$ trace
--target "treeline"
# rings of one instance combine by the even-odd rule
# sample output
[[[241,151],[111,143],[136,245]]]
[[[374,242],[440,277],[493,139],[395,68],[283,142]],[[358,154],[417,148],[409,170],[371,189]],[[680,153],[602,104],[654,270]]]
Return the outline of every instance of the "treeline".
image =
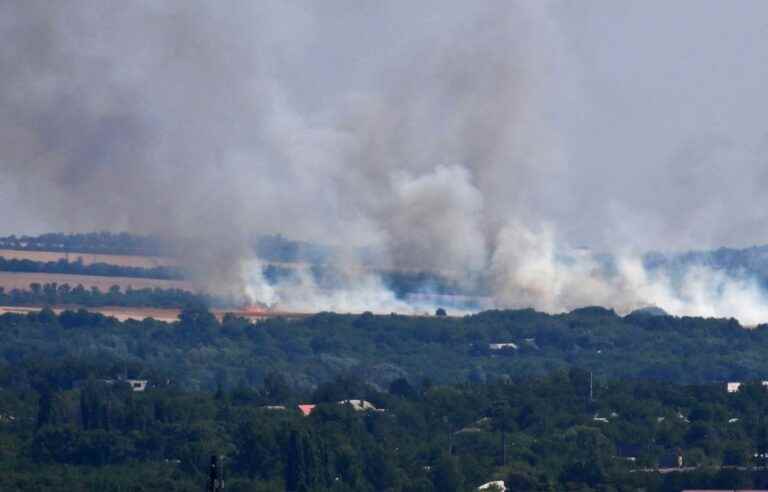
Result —
[[[651,381],[609,380],[590,386],[589,373],[579,369],[554,372],[545,377],[495,381],[482,384],[444,385],[398,378],[382,389],[373,388],[349,372],[310,390],[297,390],[279,373],[270,372],[256,388],[218,386],[214,392],[193,392],[164,374],[100,358],[98,363],[82,359],[29,359],[0,367],[0,490],[110,490],[180,491],[203,490],[210,456],[222,456],[228,491],[468,492],[485,483],[500,480],[513,491],[615,491],[678,492],[683,489],[756,489],[768,486],[765,458],[768,448],[768,391],[758,383],[745,385],[738,393],[728,395],[720,385],[685,386]],[[135,393],[125,379],[147,379],[148,390]],[[343,402],[354,399],[367,401],[375,410],[360,411]],[[296,408],[301,403],[316,405],[307,417]]]
[[[333,258],[334,252],[331,248],[307,242],[290,240],[280,235],[263,235],[256,238],[252,241],[253,247],[255,252],[258,257],[266,261],[293,263],[325,264]]]
[[[0,238],[0,249],[6,249],[40,251],[78,252],[82,253],[103,254],[139,255],[148,256],[167,256],[172,250],[168,241],[157,237],[132,234],[128,233],[95,232],[73,234],[51,233],[34,236],[19,236],[13,235]]]
[[[71,261],[64,259],[48,262],[44,262],[25,259],[7,259],[0,256],[0,271],[12,272],[35,273],[68,274],[115,277],[148,278],[170,280],[179,280],[185,278],[179,268],[170,266],[145,267],[125,266],[103,263],[84,264],[81,258]]]
[[[0,249],[7,249],[37,251],[50,251],[101,254],[113,254],[151,256],[173,256],[174,243],[178,243],[178,239],[174,241],[156,236],[140,235],[125,232],[115,233],[103,231],[103,232],[69,234],[59,233],[49,233],[36,236],[12,236],[0,237]],[[291,240],[279,235],[258,235],[252,239],[251,244],[254,251],[259,257],[267,261],[282,262],[303,262],[316,264],[325,263],[333,257],[333,251],[329,248],[311,243]]]
[[[723,272],[732,277],[758,281],[762,288],[768,289],[768,245],[751,247],[742,249],[722,248],[706,251],[691,251],[673,254],[668,254],[657,252],[648,253],[643,258],[645,267],[650,271],[662,271],[674,277],[680,277],[692,268],[698,268],[702,267]]]
[[[61,355],[98,357],[105,353],[120,360],[167,372],[190,389],[214,389],[222,379],[229,386],[257,387],[263,379],[266,368],[282,373],[296,388],[310,388],[333,378],[339,372],[353,371],[374,387],[386,388],[392,380],[403,377],[413,380],[428,378],[438,383],[484,382],[538,376],[575,366],[591,371],[596,379],[609,377],[660,380],[683,384],[768,379],[768,326],[745,330],[736,320],[639,315],[621,317],[603,308],[588,308],[561,315],[549,315],[531,310],[490,311],[467,317],[380,315],[345,315],[326,313],[303,317],[269,319],[257,322],[229,315],[219,322],[204,306],[205,299],[189,299],[197,303],[184,309],[180,320],[172,324],[152,320],[123,322],[86,311],[67,312],[50,318],[9,314],[0,317],[0,362],[39,356]],[[98,298],[110,305],[126,305],[131,296],[158,296],[153,303],[169,295],[168,308],[188,297],[189,293],[150,290],[101,293],[74,288],[57,303],[86,305]],[[38,302],[66,290],[40,287],[32,292]]]
[[[116,277],[145,278],[167,280],[183,280],[185,276],[181,268],[173,266],[139,267],[100,263],[84,264],[82,257],[71,261],[62,258],[56,261],[45,262],[26,259],[8,259],[0,256],[0,272],[65,274]],[[425,291],[431,294],[459,294],[466,290],[458,281],[450,281],[438,275],[425,272],[389,272],[383,271],[379,273],[385,285],[399,297],[404,298],[411,294]],[[314,265],[307,269],[316,285],[329,289],[337,288],[343,281],[334,267],[329,265]],[[300,279],[297,267],[274,264],[268,264],[263,267],[263,274],[266,281],[273,285],[278,283]]]
[[[67,283],[60,284],[55,283],[32,283],[29,289],[15,289],[7,290],[0,286],[0,305],[11,306],[81,306],[94,308],[108,306],[131,307],[166,308],[182,308],[191,303],[195,303],[221,307],[232,307],[227,301],[207,295],[179,289],[147,288],[137,289],[130,288],[122,290],[120,286],[114,285],[108,291],[103,292],[97,287],[85,288],[81,283],[73,286]]]
[[[403,299],[415,294],[434,295],[488,295],[489,293],[482,289],[482,284],[479,280],[475,283],[476,287],[472,289],[467,288],[473,283],[467,279],[460,281],[456,279],[450,279],[435,273],[420,271],[398,271],[372,270],[371,273],[377,275],[385,286],[398,298]],[[283,282],[300,281],[303,275],[309,275],[316,286],[323,289],[334,290],[346,284],[348,274],[339,270],[338,265],[326,264],[311,265],[305,267],[294,265],[266,264],[263,269],[264,280],[273,285]]]
[[[102,263],[84,264],[80,257],[74,261],[63,259],[53,262],[43,262],[24,259],[7,259],[0,256],[0,272],[61,274],[155,279],[166,280],[183,280],[185,277],[182,269],[173,266],[141,267],[124,266]],[[427,291],[431,295],[449,295],[462,293],[462,287],[456,282],[450,282],[436,275],[423,272],[380,272],[382,280],[395,294],[399,298],[405,299],[412,295]],[[323,265],[309,267],[308,271],[317,286],[331,290],[337,289],[342,281],[333,266]],[[273,285],[283,282],[299,281],[300,273],[296,267],[268,264],[263,267],[264,280]],[[167,299],[162,299],[160,304],[153,304],[151,299],[142,293],[139,301],[137,292],[120,300],[123,306],[169,307]],[[44,305],[52,303],[19,291],[12,299],[27,299],[27,301],[9,301],[15,305]],[[99,306],[110,305],[97,293],[91,296],[86,306]],[[471,309],[475,307],[473,299],[468,297],[464,302],[464,308]],[[182,307],[186,301],[173,303],[173,307]],[[216,301],[217,306],[222,306],[222,301]],[[81,291],[79,297],[84,298]]]
[[[311,243],[291,240],[279,235],[261,235],[252,240],[253,254],[265,262],[273,262],[264,266],[264,278],[271,284],[295,280],[308,272],[317,286],[334,290],[344,283],[345,274],[339,272],[334,262],[334,252],[331,248]],[[155,237],[118,233],[101,232],[86,234],[46,234],[38,236],[11,236],[0,238],[0,249],[93,253],[104,254],[124,254],[152,256],[173,256],[170,242]],[[99,263],[85,265],[81,260],[69,261],[64,259],[54,262],[42,262],[29,260],[7,259],[0,257],[0,271],[111,276],[176,280],[185,278],[181,268],[171,266],[145,267],[133,267]],[[382,281],[399,298],[406,298],[411,294],[470,295],[487,295],[487,280],[483,278],[455,280],[436,273],[421,271],[398,271],[376,270]],[[371,257],[367,260],[375,265],[375,258]],[[470,308],[474,307],[470,301],[465,307]]]

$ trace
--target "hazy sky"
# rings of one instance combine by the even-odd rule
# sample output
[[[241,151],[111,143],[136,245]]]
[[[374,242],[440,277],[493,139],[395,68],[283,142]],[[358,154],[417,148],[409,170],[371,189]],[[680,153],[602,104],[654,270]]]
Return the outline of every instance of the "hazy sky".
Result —
[[[668,2],[644,1],[606,1],[562,2],[556,15],[567,46],[568,58],[577,72],[583,101],[578,114],[563,115],[565,147],[573,168],[596,180],[579,195],[590,212],[606,205],[601,216],[611,224],[610,235],[620,233],[619,241],[638,239],[644,243],[691,245],[747,244],[768,242],[764,188],[768,181],[768,99],[763,94],[768,77],[768,3],[757,1],[726,2],[693,0]],[[589,217],[574,220],[582,230],[573,231],[589,243]]]
[[[768,3],[762,0],[730,2],[712,0],[640,1],[305,1],[137,1],[133,2],[8,0],[0,5],[0,169],[0,233],[109,228],[188,234],[203,222],[208,233],[266,231],[331,242],[386,244],[393,256],[436,257],[435,263],[482,263],[494,248],[498,228],[509,220],[552,224],[563,240],[600,249],[696,248],[767,243],[768,115]]]

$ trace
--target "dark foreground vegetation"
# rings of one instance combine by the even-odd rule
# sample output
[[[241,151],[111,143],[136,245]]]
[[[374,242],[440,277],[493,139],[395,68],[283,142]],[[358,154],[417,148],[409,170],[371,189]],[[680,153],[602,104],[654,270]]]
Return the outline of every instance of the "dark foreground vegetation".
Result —
[[[123,322],[84,310],[0,315],[0,490],[202,491],[210,455],[224,455],[227,491],[468,491],[493,480],[503,480],[514,491],[677,491],[687,488],[747,489],[768,487],[768,419],[768,393],[760,383],[746,383],[738,393],[726,393],[724,381],[768,380],[768,326],[747,331],[734,320],[679,318],[644,312],[620,318],[613,311],[594,307],[554,316],[527,310],[486,312],[464,318],[321,314],[301,319],[272,319],[255,323],[231,315],[218,322],[202,304],[187,305],[176,324],[151,320]],[[377,410],[358,411],[340,400],[364,399]],[[148,380],[147,391],[133,391],[127,380]],[[308,417],[297,410],[300,403],[318,404]]]
[[[607,380],[594,387],[590,397],[589,373],[582,370],[556,371],[546,377],[456,385],[414,383],[400,377],[379,391],[355,377],[342,376],[310,390],[296,390],[279,374],[270,372],[260,385],[203,392],[193,391],[164,374],[104,357],[97,363],[43,357],[0,366],[0,491],[202,491],[210,455],[223,455],[227,491],[470,491],[491,480],[503,480],[512,491],[679,491],[684,488],[737,489],[768,486],[765,458],[768,447],[768,392],[759,384],[747,384],[737,393],[728,395],[720,385],[686,386],[660,382]],[[349,399],[367,400],[377,410],[359,411],[338,402]],[[121,377],[148,379],[147,391],[135,392]],[[297,403],[317,403],[309,417],[299,412]]]
[[[266,370],[281,372],[293,387],[310,388],[349,370],[381,389],[394,379],[405,377],[415,382],[427,378],[439,383],[483,382],[542,375],[576,366],[592,371],[595,377],[651,379],[683,384],[768,379],[768,325],[746,330],[736,320],[659,316],[638,314],[622,317],[604,308],[586,308],[560,315],[549,315],[532,310],[490,311],[467,317],[379,315],[345,315],[325,313],[299,318],[274,318],[255,323],[228,314],[221,323],[199,303],[184,310],[178,323],[165,323],[150,319],[124,322],[87,311],[67,311],[56,317],[48,309],[37,315],[0,315],[0,360],[15,363],[37,357],[63,356],[92,360],[109,357],[167,372],[189,389],[214,389],[222,377],[231,385],[253,387],[261,383]]]

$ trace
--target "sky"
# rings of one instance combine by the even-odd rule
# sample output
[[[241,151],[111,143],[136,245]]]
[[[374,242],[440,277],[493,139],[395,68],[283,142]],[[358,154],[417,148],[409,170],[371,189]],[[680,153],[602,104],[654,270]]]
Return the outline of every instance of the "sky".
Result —
[[[768,5],[760,1],[728,3],[713,1],[562,2],[558,18],[580,81],[584,103],[581,114],[566,116],[565,147],[575,168],[591,176],[595,171],[605,177],[602,188],[596,185],[596,193],[581,194],[588,210],[600,208],[620,226],[611,233],[620,235],[619,241],[637,240],[644,247],[707,247],[723,245],[742,246],[766,242],[763,190],[768,170],[768,136],[765,117],[768,101],[760,95],[768,77],[768,45],[763,41],[768,33]],[[582,226],[577,234],[589,242],[588,227]],[[641,230],[647,239],[636,238]],[[622,225],[623,216],[631,219]]]
[[[632,256],[648,250],[682,250],[766,243],[768,165],[768,100],[760,91],[768,84],[768,3],[760,0],[727,2],[709,0],[645,1],[582,0],[394,1],[182,1],[10,0],[0,6],[0,155],[0,234],[53,231],[124,230],[196,240],[200,247],[179,253],[225,283],[242,270],[253,234],[276,233],[350,250],[376,248],[383,266],[492,274],[515,299],[565,290],[590,270],[588,261],[563,285],[557,257],[577,257],[582,249]],[[522,259],[554,273],[544,286],[520,285]]]
[[[529,86],[521,91],[545,120],[529,139],[558,153],[561,164],[542,163],[541,179],[534,178],[535,196],[527,197],[543,220],[552,221],[569,241],[598,249],[618,243],[640,248],[696,248],[723,245],[742,246],[766,242],[763,185],[766,181],[766,98],[761,94],[768,81],[768,5],[759,0],[730,3],[707,0],[654,1],[448,2],[323,2],[262,2],[259,8],[235,0],[212,8],[199,2],[136,2],[130,6],[80,0],[63,7],[37,1],[5,1],[2,29],[25,42],[4,44],[2,61],[5,96],[19,83],[45,84],[46,76],[58,91],[72,97],[93,82],[105,100],[133,91],[137,99],[123,104],[160,101],[170,113],[187,98],[210,97],[211,102],[195,109],[197,118],[219,119],[215,106],[235,112],[239,101],[218,101],[234,78],[278,85],[263,99],[288,98],[296,119],[320,119],[342,101],[369,92],[393,92],[392,86],[413,84],[412,91],[432,91],[427,77],[447,77],[453,62],[482,67],[495,62],[508,63]],[[0,207],[14,212],[2,214],[0,232],[9,233],[112,227],[108,220],[64,220],[35,194],[46,194],[47,176],[33,169],[45,165],[46,157],[2,152]],[[197,76],[195,62],[208,80],[189,84],[177,101],[165,93],[168,84]],[[481,70],[475,82],[467,72],[466,91],[498,90]],[[153,79],[150,70],[164,57],[178,56],[177,67]],[[70,134],[64,138],[83,140],[83,146],[96,147],[100,136]],[[501,126],[518,116],[510,111],[486,115]],[[232,94],[259,99],[259,88],[239,86]],[[16,111],[5,108],[4,126],[17,126]],[[30,167],[19,190],[15,166]],[[418,104],[419,94],[396,94],[404,103]],[[48,99],[49,109],[36,109],[40,119],[57,111]],[[24,67],[30,71],[27,78],[8,76]],[[219,63],[204,58],[220,55],[233,58]],[[93,158],[98,149],[85,149],[83,159]],[[507,74],[499,83],[515,83],[514,75]],[[120,218],[113,226],[136,226]],[[253,124],[253,115],[244,115],[243,124]],[[368,115],[373,118],[407,117],[399,115]],[[491,93],[479,104],[494,104]],[[473,167],[481,164],[435,162]],[[60,125],[75,124],[77,114]],[[59,40],[68,48],[54,50]]]

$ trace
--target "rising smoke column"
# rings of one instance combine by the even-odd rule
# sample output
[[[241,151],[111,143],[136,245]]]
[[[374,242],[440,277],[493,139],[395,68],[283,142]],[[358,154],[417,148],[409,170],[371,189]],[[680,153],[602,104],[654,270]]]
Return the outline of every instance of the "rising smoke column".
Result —
[[[278,232],[294,237],[354,247],[376,245],[382,253],[381,265],[467,272],[484,269],[488,256],[488,210],[502,211],[499,196],[520,198],[520,193],[492,189],[507,178],[537,180],[530,163],[503,156],[513,130],[534,126],[515,115],[533,114],[525,108],[526,63],[516,27],[533,28],[529,18],[516,19],[528,9],[499,3],[476,10],[456,6],[441,10],[441,19],[431,20],[438,3],[418,7],[361,5],[351,9],[340,3],[234,2],[225,7],[203,2],[136,2],[118,6],[103,2],[80,0],[65,5],[34,1],[4,3],[1,28],[7,43],[0,52],[4,76],[0,88],[3,175],[31,198],[25,205],[55,224],[75,229],[125,229],[184,239],[180,253],[207,284],[225,285],[236,280],[249,253],[247,243],[255,232]],[[349,40],[368,34],[370,41],[356,50],[349,47]]]
[[[124,229],[176,238],[180,255],[203,286],[218,292],[249,292],[256,301],[321,309],[409,309],[360,264],[360,247],[378,250],[377,267],[433,270],[459,278],[490,277],[498,307],[532,306],[552,311],[598,303],[625,309],[655,302],[676,312],[696,311],[738,316],[744,303],[676,291],[669,281],[636,270],[635,241],[684,244],[689,230],[682,230],[679,209],[697,219],[697,189],[718,194],[701,163],[721,166],[720,155],[740,164],[744,183],[760,182],[749,157],[744,157],[727,138],[703,156],[688,156],[689,137],[681,139],[680,165],[668,173],[665,162],[617,161],[612,142],[593,138],[590,129],[613,127],[602,104],[616,105],[609,90],[594,96],[593,73],[574,50],[594,40],[578,30],[589,23],[564,2],[517,1],[451,2],[230,1],[224,4],[199,0],[115,2],[74,0],[65,4],[30,0],[0,4],[0,123],[0,177],[26,198],[19,208],[59,229]],[[273,232],[339,247],[340,289],[327,293],[305,275],[283,286],[265,286],[249,244],[255,234]],[[591,252],[571,246],[575,239],[609,251],[622,250],[622,267],[607,277]],[[589,12],[623,16],[607,3],[589,2]],[[641,200],[663,191],[657,210]],[[717,292],[755,292],[736,281],[734,289],[713,289]],[[682,189],[687,207],[671,198]],[[696,232],[711,223],[696,219]],[[652,178],[645,184],[640,167]],[[628,168],[631,180],[619,176]]]

